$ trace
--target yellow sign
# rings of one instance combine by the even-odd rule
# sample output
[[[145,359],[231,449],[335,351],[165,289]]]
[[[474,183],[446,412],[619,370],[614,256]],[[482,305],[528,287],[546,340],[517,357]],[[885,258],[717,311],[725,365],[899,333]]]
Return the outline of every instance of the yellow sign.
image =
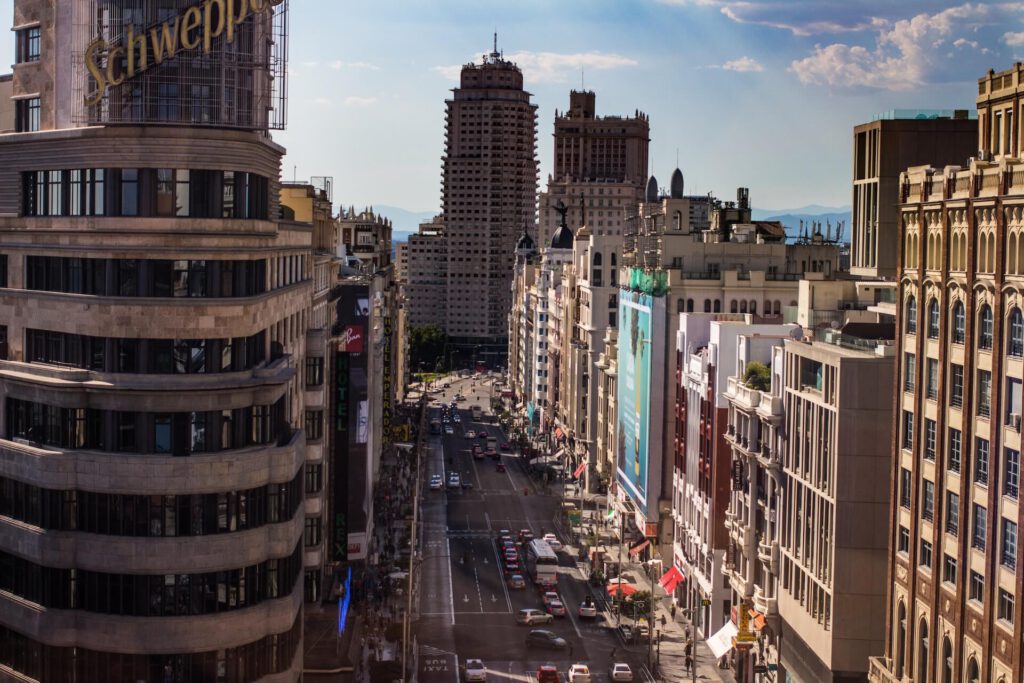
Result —
[[[738,607],[738,631],[735,639],[737,643],[749,643],[756,642],[757,638],[755,634],[750,629],[750,608],[744,603]]]
[[[223,36],[228,45],[234,42],[236,27],[242,24],[249,16],[266,12],[281,4],[285,0],[206,0],[200,4],[189,8],[174,18],[148,30],[136,33],[134,24],[128,26],[125,44],[108,44],[101,38],[94,39],[85,50],[86,68],[97,84],[97,92],[91,97],[86,97],[86,105],[96,105],[103,97],[109,87],[119,85],[152,67],[173,59],[180,51],[197,49],[201,44],[205,54],[211,52],[213,39]],[[105,66],[101,66],[101,56],[106,53]],[[148,59],[151,51],[153,58],[152,62]]]

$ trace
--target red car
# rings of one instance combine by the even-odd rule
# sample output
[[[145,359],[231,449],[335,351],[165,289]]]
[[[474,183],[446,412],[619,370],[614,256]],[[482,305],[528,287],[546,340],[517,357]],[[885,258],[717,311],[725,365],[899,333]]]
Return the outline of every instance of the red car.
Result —
[[[517,561],[507,561],[505,564],[505,575],[521,574],[521,568]]]
[[[504,442],[500,444],[500,449],[504,451],[509,451],[511,450],[511,446],[508,442]]]
[[[500,462],[496,464],[496,471],[499,472],[506,472],[506,469],[504,464]]]

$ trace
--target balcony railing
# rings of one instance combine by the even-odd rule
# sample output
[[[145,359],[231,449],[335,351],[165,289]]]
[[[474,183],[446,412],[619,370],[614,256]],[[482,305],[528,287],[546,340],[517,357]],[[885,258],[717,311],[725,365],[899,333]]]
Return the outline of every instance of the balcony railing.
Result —
[[[891,662],[888,658],[880,657],[869,657],[869,666],[868,679],[870,683],[900,683],[900,679],[895,676],[891,671]]]

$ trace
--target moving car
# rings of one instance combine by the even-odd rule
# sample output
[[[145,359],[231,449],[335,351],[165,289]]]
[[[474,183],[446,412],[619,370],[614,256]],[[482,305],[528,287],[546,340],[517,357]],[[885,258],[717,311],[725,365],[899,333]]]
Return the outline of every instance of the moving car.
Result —
[[[500,449],[503,451],[509,451],[511,450],[511,446],[508,442],[504,442],[500,444]]]
[[[618,628],[619,633],[625,643],[629,644],[633,643],[635,638],[634,631],[631,625],[623,623]]]
[[[519,533],[519,539],[521,543],[528,543],[534,539],[534,533],[529,529],[522,529]]]
[[[550,602],[555,601],[561,602],[561,599],[558,593],[554,591],[548,591],[542,594],[542,602],[546,607]]]
[[[569,667],[568,674],[568,679],[569,683],[591,683],[591,674],[589,668],[586,664],[578,663]]]
[[[470,478],[468,476],[463,478],[462,477],[461,486],[464,489],[473,489],[473,484]]]
[[[508,582],[509,587],[513,589],[523,589],[526,585],[524,577],[520,574],[512,574]]]
[[[444,430],[446,435],[452,435],[454,434],[454,430],[452,426],[450,425],[445,425]]]
[[[554,533],[548,533],[543,536],[543,540],[546,541],[553,551],[557,552],[562,550],[562,544],[557,538]]]
[[[477,434],[477,438],[483,439],[487,439],[488,438],[488,434],[486,430],[481,429]]]
[[[561,676],[556,667],[552,665],[541,665],[537,671],[537,679],[538,683],[561,683]]]
[[[592,619],[597,617],[597,608],[596,604],[591,596],[587,596],[580,605],[578,609],[578,614],[580,618]]]
[[[566,615],[566,610],[564,604],[559,600],[553,600],[547,603],[547,611],[554,616],[562,617]]]
[[[518,553],[515,549],[506,549],[504,552],[504,557],[507,562],[518,562],[519,558]]]
[[[448,488],[459,488],[461,485],[461,476],[457,473],[453,473],[449,475],[448,482]]]
[[[506,468],[504,464],[500,462],[499,461],[496,465],[496,472],[506,472]]]
[[[525,625],[542,624],[551,623],[553,620],[553,616],[538,609],[529,608],[519,610],[515,617],[516,623]]]
[[[466,659],[464,680],[468,682],[479,682],[486,681],[486,668],[481,659]]]
[[[433,490],[437,490],[442,489],[444,484],[442,476],[440,474],[436,474],[431,477],[430,482],[430,488]]]
[[[472,430],[468,430],[465,434],[466,439],[473,439],[477,436],[476,435],[475,431],[471,429]]]
[[[505,564],[505,571],[506,575],[511,574],[519,573],[521,570],[519,563],[514,561],[510,562],[508,560]]]
[[[633,681],[633,672],[628,664],[620,662],[621,663],[614,663],[609,671],[611,680],[615,682],[630,683]]]
[[[526,643],[527,647],[538,647],[548,649],[565,649],[568,645],[566,640],[560,637],[552,631],[536,629],[531,631],[527,634]]]

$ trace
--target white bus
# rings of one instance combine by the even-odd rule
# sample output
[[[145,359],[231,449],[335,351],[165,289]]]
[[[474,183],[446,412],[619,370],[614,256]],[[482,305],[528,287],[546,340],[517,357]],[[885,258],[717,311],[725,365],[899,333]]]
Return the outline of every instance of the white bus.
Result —
[[[546,588],[557,586],[558,557],[547,542],[541,539],[533,539],[527,547],[526,556],[527,570],[535,584]]]
[[[480,421],[483,413],[481,406],[477,405],[473,405],[470,409],[472,419],[475,421]]]

